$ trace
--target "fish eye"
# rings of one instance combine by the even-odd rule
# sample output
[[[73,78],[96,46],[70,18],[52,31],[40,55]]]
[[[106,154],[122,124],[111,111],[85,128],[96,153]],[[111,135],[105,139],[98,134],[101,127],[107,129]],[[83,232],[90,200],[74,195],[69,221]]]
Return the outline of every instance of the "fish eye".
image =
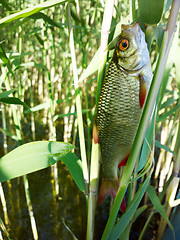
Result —
[[[129,40],[127,39],[122,39],[119,45],[119,49],[122,51],[125,51],[129,46]]]

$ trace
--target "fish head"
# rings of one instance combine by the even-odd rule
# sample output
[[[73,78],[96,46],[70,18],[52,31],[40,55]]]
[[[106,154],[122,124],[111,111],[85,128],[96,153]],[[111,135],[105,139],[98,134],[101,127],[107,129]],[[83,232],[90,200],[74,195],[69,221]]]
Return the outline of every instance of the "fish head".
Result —
[[[115,49],[113,57],[114,62],[116,63],[117,67],[123,70],[128,71],[128,73],[133,73],[138,71],[142,69],[144,65],[148,64],[149,58],[149,54],[145,40],[145,35],[141,29],[138,23],[136,22],[135,24],[131,25],[122,25],[121,28],[121,33],[118,38]]]

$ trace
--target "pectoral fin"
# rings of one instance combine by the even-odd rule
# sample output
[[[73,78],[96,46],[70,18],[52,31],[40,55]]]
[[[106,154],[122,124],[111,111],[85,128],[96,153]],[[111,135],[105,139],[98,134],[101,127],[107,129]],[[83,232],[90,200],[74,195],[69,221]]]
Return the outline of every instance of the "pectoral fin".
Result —
[[[140,86],[139,95],[139,99],[140,107],[142,108],[145,102],[146,97],[147,93],[147,86],[144,78],[142,74],[141,74],[137,77],[139,78]]]

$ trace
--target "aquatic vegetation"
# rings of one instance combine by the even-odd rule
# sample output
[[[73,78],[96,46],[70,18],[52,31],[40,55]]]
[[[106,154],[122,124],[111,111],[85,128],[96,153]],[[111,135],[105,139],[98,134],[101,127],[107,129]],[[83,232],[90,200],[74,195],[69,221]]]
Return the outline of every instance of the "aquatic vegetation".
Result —
[[[0,163],[0,194],[1,202],[0,213],[1,239],[142,239],[150,234],[153,239],[161,239],[167,226],[172,230],[172,240],[175,233],[171,221],[179,203],[180,137],[179,113],[180,105],[180,65],[179,28],[178,17],[180,4],[179,0],[169,1],[143,0],[121,1],[109,0],[79,1],[55,0],[43,2],[24,1],[20,3],[11,1],[1,1],[1,13],[0,26],[1,30],[0,51],[0,102],[1,106],[0,129],[1,156]],[[138,21],[145,34],[153,72],[153,79],[133,146],[126,166],[120,168],[119,174],[120,184],[114,203],[107,199],[102,206],[97,206],[98,186],[101,180],[99,144],[94,142],[92,138],[93,124],[100,92],[108,65],[111,58],[119,35],[121,31],[121,24],[127,24]],[[126,213],[119,213],[119,209],[124,196],[127,204]]]

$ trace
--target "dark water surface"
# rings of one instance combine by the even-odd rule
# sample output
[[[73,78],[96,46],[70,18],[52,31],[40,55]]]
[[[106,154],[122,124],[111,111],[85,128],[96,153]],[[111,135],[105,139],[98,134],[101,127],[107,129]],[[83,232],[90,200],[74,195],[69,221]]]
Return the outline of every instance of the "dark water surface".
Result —
[[[78,189],[65,165],[60,162],[58,163],[59,175],[59,182],[60,192],[59,196],[55,197],[53,195],[51,172],[50,168],[39,171],[28,175],[29,184],[32,204],[38,232],[39,240],[54,240],[63,239],[61,240],[73,239],[72,234],[68,231],[67,227],[71,230],[78,239],[85,239],[86,231],[86,209],[85,196]],[[25,195],[24,191],[23,178],[20,178],[11,180],[10,184],[3,182],[3,186],[7,203],[8,215],[10,223],[9,230],[11,239],[16,240],[29,240],[33,239],[30,220],[26,203]],[[3,214],[2,207],[0,207],[0,215],[3,220]]]

